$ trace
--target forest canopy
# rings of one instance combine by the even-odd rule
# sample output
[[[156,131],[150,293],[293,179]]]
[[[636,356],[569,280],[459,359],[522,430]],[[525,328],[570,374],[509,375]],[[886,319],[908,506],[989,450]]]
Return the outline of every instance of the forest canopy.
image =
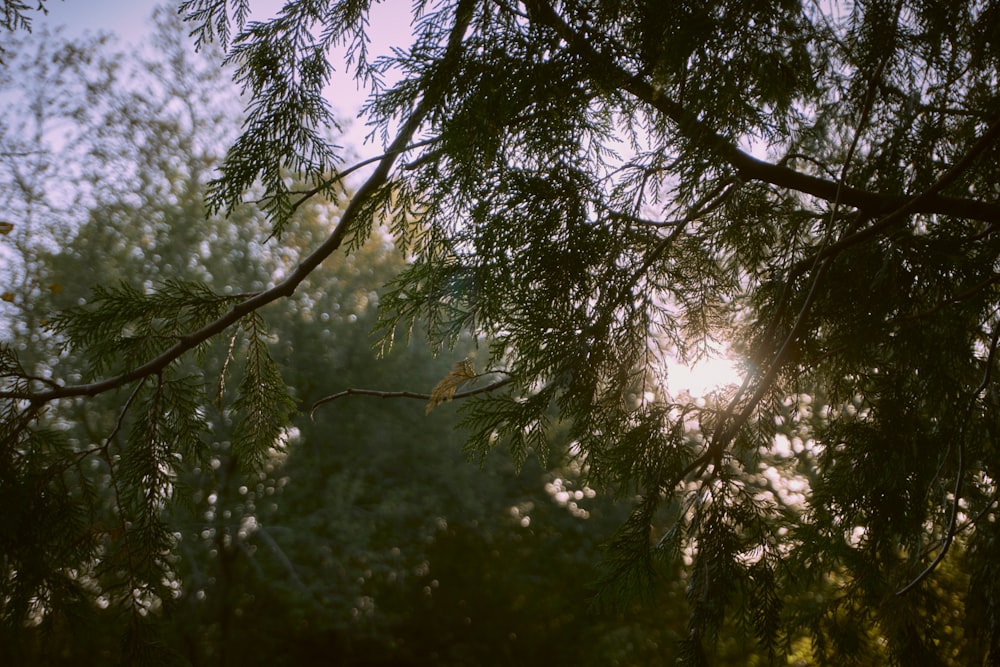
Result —
[[[159,251],[130,283],[109,275],[64,308],[26,307],[0,352],[0,480],[7,501],[32,510],[2,537],[4,623],[16,628],[47,612],[62,590],[88,589],[143,618],[171,595],[180,543],[166,522],[181,480],[204,468],[216,418],[229,429],[225,459],[246,476],[267,474],[302,424],[360,393],[429,399],[428,426],[443,402],[458,403],[465,451],[482,460],[503,449],[516,465],[569,466],[585,488],[632,505],[601,556],[596,605],[657,604],[657,590],[685,591],[687,619],[675,642],[680,664],[705,664],[735,623],[762,662],[785,662],[806,649],[813,664],[993,664],[1000,660],[997,347],[1000,340],[1000,4],[991,1],[663,2],[461,0],[412,3],[412,41],[377,59],[369,56],[371,1],[294,0],[269,19],[248,21],[249,0],[186,0],[176,8],[199,49],[218,49],[243,97],[244,120],[217,163],[194,141],[189,165],[151,162],[203,189],[193,198],[126,168],[136,190],[101,214],[139,221],[159,203],[188,202],[183,219],[218,228],[172,261]],[[378,386],[343,385],[335,375],[290,374],[279,329],[286,304],[317,327],[334,307],[329,266],[350,259],[371,283],[337,298],[378,308],[376,327],[386,352],[425,341],[450,363],[416,389],[405,374]],[[328,85],[333,71],[350,73],[369,94],[361,115],[384,152],[362,165],[339,145]],[[669,360],[693,362],[723,346],[739,355],[744,381],[698,398],[669,385]],[[43,250],[35,247],[4,279],[4,303],[25,305],[75,279],[27,281]],[[25,205],[8,208],[4,238],[15,238],[44,197],[13,167],[5,184]],[[257,276],[212,277],[203,270],[219,238],[263,267]],[[104,70],[78,51],[65,51],[60,66],[78,69],[84,101]],[[6,38],[22,38],[31,6],[4,0]],[[380,271],[366,248],[382,241],[400,252],[398,271]],[[159,129],[164,146],[193,126],[201,105],[192,103],[176,123]],[[51,226],[69,240],[88,228],[53,211]],[[108,416],[82,436],[75,429],[92,403]],[[104,150],[86,154],[104,168],[134,158]],[[320,356],[345,343],[336,337],[297,352]],[[65,114],[109,112],[107,126],[128,106],[70,109]],[[4,143],[5,163],[34,148]],[[80,197],[100,202],[104,184],[97,179]],[[50,533],[74,520],[66,534],[89,536],[70,543]],[[134,131],[151,118],[135,113]],[[153,645],[136,630],[135,646]]]

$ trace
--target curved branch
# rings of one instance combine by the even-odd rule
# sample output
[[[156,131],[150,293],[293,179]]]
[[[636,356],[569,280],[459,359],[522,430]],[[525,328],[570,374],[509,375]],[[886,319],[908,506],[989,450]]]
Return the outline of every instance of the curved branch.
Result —
[[[926,190],[904,201],[896,208],[871,225],[846,236],[818,251],[813,256],[805,258],[792,267],[790,274],[797,275],[816,260],[834,256],[853,246],[872,238],[901,222],[909,215],[917,213],[927,213],[923,208],[926,203],[938,197],[937,193],[953,181],[973,163],[975,159],[1000,138],[1000,115],[992,123],[986,132],[969,150],[966,154]],[[1000,225],[1000,215],[995,214],[991,217],[957,216],[983,220],[991,223],[987,229],[969,240],[976,240],[987,235]],[[996,208],[996,205],[983,204]]]

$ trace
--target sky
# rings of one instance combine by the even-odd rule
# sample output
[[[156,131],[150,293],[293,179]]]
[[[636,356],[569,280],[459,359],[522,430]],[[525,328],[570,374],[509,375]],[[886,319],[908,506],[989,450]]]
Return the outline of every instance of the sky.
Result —
[[[155,8],[164,5],[176,8],[181,0],[51,0],[47,0],[48,14],[36,13],[32,15],[35,27],[48,26],[52,28],[60,27],[70,35],[101,31],[112,32],[125,42],[138,46],[150,29],[150,18]],[[411,10],[411,0],[385,0],[374,7],[371,21],[372,54],[388,54],[390,45],[405,45],[409,43]],[[355,119],[365,96],[351,78],[334,76],[332,87],[336,92],[331,102],[343,118]],[[347,127],[343,143],[355,149],[362,158],[370,157],[380,152],[377,147],[362,145],[367,132],[362,122],[356,120]],[[283,0],[251,0],[251,20],[262,20],[272,17],[284,4]]]
[[[139,33],[144,30],[144,24],[158,2],[138,0],[48,0],[46,5],[49,11],[47,16],[40,13],[34,15],[34,25],[64,26],[70,32],[77,33],[85,31],[110,30],[122,36]]]

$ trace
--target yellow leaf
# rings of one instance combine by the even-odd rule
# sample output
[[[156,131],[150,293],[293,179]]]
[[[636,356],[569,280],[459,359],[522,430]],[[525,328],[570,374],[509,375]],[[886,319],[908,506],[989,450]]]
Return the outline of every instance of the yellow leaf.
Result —
[[[15,299],[15,294],[11,292],[7,291],[0,294],[0,300],[2,300],[9,303],[13,303]]]
[[[53,283],[49,285],[49,288],[52,293],[57,295],[61,293],[63,289],[62,285],[58,283]]]
[[[0,234],[4,235],[8,234],[12,231],[14,227],[13,223],[5,221],[0,221]]]
[[[452,400],[458,387],[464,382],[476,380],[476,375],[474,365],[471,359],[465,359],[455,364],[450,372],[436,384],[431,393],[431,396],[424,414],[429,414],[436,406]]]

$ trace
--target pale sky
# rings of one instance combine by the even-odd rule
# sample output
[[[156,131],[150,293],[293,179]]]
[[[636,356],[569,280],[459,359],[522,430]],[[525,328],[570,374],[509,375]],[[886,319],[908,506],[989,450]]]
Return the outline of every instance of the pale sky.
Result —
[[[150,18],[155,8],[163,4],[176,9],[181,0],[48,0],[46,7],[50,10],[47,16],[38,11],[32,13],[34,27],[39,28],[44,25],[51,27],[61,26],[69,35],[76,35],[86,32],[105,31],[115,33],[123,42],[139,44],[150,26]],[[389,54],[389,46],[409,46],[411,0],[384,0],[375,5],[371,21],[371,55]],[[357,112],[364,100],[363,91],[358,91],[356,83],[348,77],[335,76],[331,85],[337,91],[332,103],[342,117],[356,120]],[[361,145],[366,133],[363,123],[354,120],[341,143],[352,146],[363,158],[379,153],[376,148]],[[273,16],[283,4],[283,0],[251,0],[251,20],[262,20]],[[338,72],[342,69],[335,61]]]
[[[162,4],[177,8],[181,0],[47,0],[46,6],[49,10],[48,17],[39,12],[32,14],[38,27],[43,24],[63,26],[72,33],[101,30],[114,32],[127,41],[133,41],[141,36],[148,28],[148,20],[154,8]],[[282,0],[251,0],[252,19],[263,19],[273,14],[282,5]]]
[[[39,12],[33,14],[34,25],[64,26],[71,33],[102,30],[112,31],[125,38],[144,30],[144,24],[158,3],[145,0],[50,0],[45,4],[49,11],[48,17]]]

